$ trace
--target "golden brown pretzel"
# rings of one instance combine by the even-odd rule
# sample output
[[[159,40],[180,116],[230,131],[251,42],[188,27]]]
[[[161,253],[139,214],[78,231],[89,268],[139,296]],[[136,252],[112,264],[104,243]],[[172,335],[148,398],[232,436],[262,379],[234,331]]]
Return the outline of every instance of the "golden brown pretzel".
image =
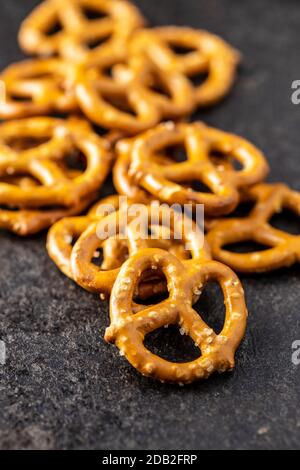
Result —
[[[245,192],[244,199],[248,201],[254,201],[255,205],[249,216],[244,218],[232,218],[214,222],[207,238],[214,258],[225,263],[236,271],[251,273],[271,271],[282,267],[289,266],[300,261],[300,236],[292,235],[272,227],[269,222],[273,215],[285,209],[293,211],[296,215],[300,216],[300,193],[294,191],[282,184],[259,184]],[[249,241],[253,241],[268,247],[264,250],[250,253],[235,253],[225,249],[226,245]]]
[[[187,384],[196,380],[208,378],[213,372],[223,372],[234,367],[235,362],[234,358],[235,352],[245,333],[247,313],[242,286],[234,273],[226,266],[214,261],[200,262],[193,261],[187,265],[165,251],[154,249],[145,249],[134,254],[122,267],[113,289],[110,304],[111,325],[106,331],[105,339],[109,342],[115,343],[121,352],[136,369],[143,374],[163,381]],[[186,363],[173,363],[165,360],[150,352],[143,344],[145,336],[157,329],[173,324],[179,324],[182,330],[193,339],[203,354],[196,360]],[[193,308],[194,296],[195,292],[199,293],[208,281],[215,281],[220,284],[225,299],[226,311],[225,323],[222,332],[218,335],[207,325]],[[133,315],[132,304],[134,289],[142,274],[152,266],[161,270],[167,278],[169,294],[168,299],[158,304],[144,309]]]
[[[105,242],[121,236],[127,240],[128,254],[130,255],[139,249],[141,241],[137,242],[135,235],[135,225],[132,226],[136,220],[138,215],[135,211],[136,205],[128,206],[124,206],[117,212],[110,215],[102,220],[100,226],[98,221],[93,222],[81,236],[76,243],[73,249],[71,259],[71,267],[73,276],[77,283],[87,290],[96,293],[101,293],[109,295],[119,272],[119,268],[104,271],[93,264],[92,260],[95,252],[101,248]],[[191,220],[191,225],[187,226],[194,229],[189,231],[181,229],[182,243],[189,243],[192,257],[196,259],[206,259],[210,258],[210,253],[208,247],[204,242],[203,235],[195,226]],[[173,210],[164,206],[155,209],[158,218],[156,225],[164,225],[167,221],[172,232],[180,225],[180,229],[185,219],[178,221]],[[150,238],[146,240],[146,246],[151,246],[162,247],[160,239],[154,240]],[[145,207],[147,216],[145,222],[148,228],[151,219],[147,219],[151,216],[151,206]],[[124,211],[128,211],[126,218]]]
[[[35,234],[43,230],[48,228],[57,221],[65,217],[70,217],[74,215],[79,214],[87,208],[95,198],[95,195],[91,195],[87,198],[83,199],[76,205],[69,208],[63,208],[35,209],[20,209],[14,210],[4,209],[0,209],[0,228],[8,230],[18,235],[23,237]]]
[[[130,134],[136,134],[152,127],[164,119],[176,119],[191,113],[195,109],[196,103],[193,90],[188,80],[181,74],[171,72],[167,74],[156,69],[142,54],[131,56],[125,63],[120,64],[118,60],[110,64],[108,76],[107,67],[100,64],[89,67],[81,64],[76,67],[76,96],[81,109],[89,119],[105,128],[119,129]],[[155,88],[160,86],[163,91],[161,92]]]
[[[132,31],[144,24],[144,20],[136,8],[125,0],[67,0],[46,0],[37,7],[22,24],[19,35],[19,41],[22,48],[28,53],[43,56],[48,56],[60,53],[66,59],[90,62],[96,61],[109,64],[113,56],[116,60],[122,60],[127,53],[127,41]],[[61,30],[53,34],[48,34],[58,24]],[[99,14],[100,18],[89,19],[89,13]]]
[[[74,241],[79,238],[93,221],[99,220],[108,214],[108,210],[119,209],[119,196],[110,196],[96,203],[90,210],[87,215],[78,217],[65,217],[52,226],[48,233],[47,242],[47,250],[50,257],[63,273],[73,280],[73,276],[70,265],[70,260]],[[113,256],[117,255],[114,251]]]
[[[191,78],[200,75],[208,75],[200,85],[195,85],[195,94],[197,103],[200,107],[214,104],[225,96],[229,91],[232,86],[235,79],[237,66],[240,59],[240,54],[220,38],[203,30],[196,30],[191,28],[173,27],[161,27],[157,28],[142,30],[135,33],[131,43],[131,52],[135,53],[143,51],[150,60],[162,71],[166,74],[177,72]],[[178,54],[172,49],[177,47],[186,49],[186,54]]]
[[[71,79],[72,75],[71,65],[64,61],[57,59],[39,59],[37,60],[28,60],[13,64],[6,68],[0,76],[0,80],[4,83],[6,93],[5,100],[0,102],[0,119],[13,119],[48,114],[54,112],[73,112],[78,108]]]
[[[132,161],[130,175],[134,176],[137,184],[141,186],[157,198],[170,204],[176,203],[183,204],[204,204],[206,214],[215,216],[231,212],[237,206],[239,199],[239,188],[250,185],[263,180],[268,171],[268,166],[263,155],[257,148],[241,137],[208,127],[202,123],[184,124],[176,124],[170,122],[161,125],[137,137],[131,151]],[[156,156],[170,146],[176,146],[184,144],[187,155],[187,161],[165,165],[161,165],[155,161]],[[221,154],[225,160],[236,160],[244,167],[238,172],[226,165],[222,169],[219,162],[214,162],[213,156],[216,152]],[[191,187],[195,181],[205,184],[212,193],[195,190]]]
[[[49,206],[71,207],[80,203],[85,198],[99,190],[109,171],[113,160],[109,142],[96,135],[86,121],[75,119],[64,120],[42,117],[7,122],[0,125],[0,176],[11,175],[29,175],[39,181],[40,185],[29,189],[6,183],[0,183],[0,204],[26,208],[33,208]],[[79,155],[83,154],[86,161],[86,168],[74,176],[66,171],[65,159],[74,153]]]

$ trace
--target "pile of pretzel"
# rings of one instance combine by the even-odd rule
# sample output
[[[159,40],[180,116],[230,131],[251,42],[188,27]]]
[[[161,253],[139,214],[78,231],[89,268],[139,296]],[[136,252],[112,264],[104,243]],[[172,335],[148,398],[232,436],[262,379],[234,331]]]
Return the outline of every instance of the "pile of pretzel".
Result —
[[[34,234],[50,227],[47,242],[49,255],[63,273],[88,291],[99,294],[102,299],[110,298],[110,324],[104,339],[115,344],[132,365],[144,375],[164,381],[185,384],[233,369],[236,351],[245,333],[247,312],[242,284],[232,270],[243,272],[265,272],[300,261],[300,238],[275,229],[269,223],[272,216],[286,207],[300,216],[300,194],[283,185],[264,183],[269,169],[265,157],[254,145],[242,138],[186,119],[198,109],[217,103],[228,93],[234,82],[240,58],[239,53],[218,37],[205,31],[179,27],[146,28],[144,19],[136,7],[125,0],[46,0],[37,7],[22,24],[18,40],[24,51],[36,57],[7,67],[0,76],[7,96],[0,106],[0,226],[22,236]],[[168,325],[179,325],[181,333],[190,336],[200,351],[198,359],[185,363],[167,361],[149,351],[144,344],[145,335]],[[226,308],[223,330],[217,335],[193,308],[208,282],[218,282],[222,289]],[[187,225],[172,206],[205,205],[205,233],[191,217]],[[251,240],[267,245],[268,249],[253,253],[233,253],[226,249],[229,244]],[[117,194],[99,201],[99,192],[111,170]],[[137,230],[134,206],[138,203],[145,204],[143,231],[156,236],[142,237]],[[254,208],[247,217],[234,218],[234,211],[246,201],[254,202]],[[186,161],[179,161],[178,148],[185,150]],[[155,224],[150,215],[156,206]],[[182,230],[181,240],[175,235]]]

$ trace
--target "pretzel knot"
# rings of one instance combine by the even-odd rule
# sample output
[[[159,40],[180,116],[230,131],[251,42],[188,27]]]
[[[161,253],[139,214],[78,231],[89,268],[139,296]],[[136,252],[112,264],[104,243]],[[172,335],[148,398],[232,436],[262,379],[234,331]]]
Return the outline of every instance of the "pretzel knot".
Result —
[[[211,247],[214,258],[241,272],[265,272],[288,266],[300,261],[300,237],[285,232],[272,227],[269,222],[272,216],[286,209],[290,210],[300,217],[300,194],[281,184],[259,184],[246,191],[243,199],[247,201],[254,201],[255,205],[249,216],[245,218],[235,218],[213,222],[212,230],[208,233],[207,240]],[[235,253],[226,249],[226,245],[251,241],[264,245],[270,248],[250,253]]]
[[[234,355],[245,333],[247,313],[242,286],[234,273],[227,267],[217,262],[210,261],[198,263],[194,262],[185,265],[173,255],[165,251],[154,249],[147,249],[133,255],[122,267],[113,289],[110,304],[111,326],[107,329],[105,337],[106,341],[115,343],[131,364],[144,375],[153,377],[162,381],[183,383],[187,384],[199,379],[208,378],[214,371],[223,372],[234,367]],[[173,324],[177,324],[190,336],[201,351],[201,356],[197,359],[188,363],[173,363],[165,360],[151,353],[143,344],[146,335],[160,328]],[[207,325],[193,308],[193,301],[195,292],[199,294],[204,285],[210,281],[215,281],[219,283],[223,291],[226,308],[226,317],[222,332],[218,335]],[[154,266],[165,274],[168,284],[169,296],[167,300],[134,314],[132,310],[132,302],[134,290],[143,272]]]
[[[22,24],[19,35],[19,41],[22,48],[30,54],[36,54],[42,56],[49,56],[60,53],[64,58],[88,63],[96,61],[103,63],[110,63],[112,57],[121,61],[127,54],[126,44],[132,31],[144,24],[144,20],[136,8],[125,0],[68,0],[46,0],[36,8]]]
[[[132,163],[130,171],[130,175],[134,177],[136,182],[150,193],[159,199],[170,204],[177,203],[182,204],[204,204],[207,215],[219,215],[229,213],[237,206],[239,199],[239,189],[260,181],[265,177],[268,171],[268,166],[262,153],[255,147],[247,141],[235,135],[211,128],[201,123],[189,124],[181,124],[165,123],[136,138],[132,150]],[[188,160],[179,163],[161,164],[155,160],[170,147],[184,145]],[[243,168],[238,171],[228,165],[228,161],[237,161]],[[195,183],[204,184],[211,192],[203,192],[202,187],[193,189]],[[224,167],[220,163],[223,159],[225,163]]]
[[[137,215],[137,205],[122,206],[119,211],[111,214],[100,221],[94,221],[79,238],[74,246],[71,257],[71,267],[73,276],[76,282],[84,288],[92,292],[110,295],[113,286],[123,261],[109,266],[98,268],[93,262],[94,253],[100,248],[114,250],[115,244],[122,240],[126,258],[144,247],[152,247],[168,249],[183,259],[188,258],[187,251],[191,254],[192,258],[202,260],[210,259],[210,251],[204,240],[203,234],[190,218],[185,230],[186,219],[182,217],[179,223],[174,211],[164,206],[155,207],[155,221],[152,221],[153,211],[150,206],[143,206],[143,214]],[[174,242],[179,229],[181,241],[179,245]],[[150,271],[147,279],[157,278],[157,274]],[[156,231],[153,237],[148,237],[148,229]],[[143,232],[137,231],[136,224],[142,224]],[[163,238],[161,234],[167,230],[171,230]],[[145,238],[142,233],[146,234]]]
[[[137,31],[134,36],[131,42],[131,51],[142,51],[156,66],[160,70],[167,74],[176,72],[190,78],[192,83],[193,78],[198,76],[203,77],[203,80],[193,86],[197,104],[202,107],[214,104],[225,96],[229,91],[233,84],[235,79],[237,66],[240,60],[240,54],[220,38],[205,31],[179,27],[159,27],[159,28]]]
[[[27,60],[12,65],[2,72],[0,79],[5,84],[6,99],[0,102],[0,119],[13,119],[48,114],[54,112],[61,112],[63,113],[76,111],[78,107],[71,84],[70,78],[72,71],[71,65],[64,61],[56,59],[41,59],[37,60]]]
[[[86,121],[74,119],[64,120],[42,117],[44,118],[33,118],[17,121],[10,121],[0,125],[0,147],[1,151],[0,176],[13,175],[28,175],[40,183],[32,188],[23,187],[5,182],[0,182],[0,203],[8,206],[26,208],[48,207],[54,205],[60,207],[70,207],[78,204],[99,190],[109,171],[113,160],[109,143],[95,134],[90,126]],[[83,171],[70,171],[68,164],[68,157],[79,157],[79,161],[85,165]]]
[[[171,72],[167,74],[157,69],[140,53],[129,57],[123,64],[112,60],[109,68],[98,63],[89,67],[81,64],[77,66],[75,84],[76,95],[79,105],[84,113],[94,122],[103,127],[119,129],[125,131],[129,134],[136,134],[154,126],[164,119],[176,119],[189,114],[195,109],[196,103],[193,90],[188,80],[181,74]]]

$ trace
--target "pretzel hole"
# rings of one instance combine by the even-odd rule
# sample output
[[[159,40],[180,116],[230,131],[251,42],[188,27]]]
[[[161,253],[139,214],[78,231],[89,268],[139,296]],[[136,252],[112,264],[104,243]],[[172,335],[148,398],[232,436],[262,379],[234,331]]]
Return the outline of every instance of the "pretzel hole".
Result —
[[[235,171],[238,172],[243,170],[244,169],[244,165],[237,159],[233,157],[230,157],[229,159],[230,163]]]
[[[172,95],[168,87],[164,81],[159,75],[158,73],[154,72],[153,73],[153,80],[150,85],[149,88],[154,92],[160,95],[162,95],[170,99],[172,98]]]
[[[174,325],[171,325],[166,328],[161,328],[152,332],[145,337],[144,344],[146,348],[154,354],[166,360],[176,363],[184,363],[196,360],[201,356],[201,350],[195,345],[193,340],[189,336],[184,334],[183,330]]]
[[[128,114],[135,117],[138,115],[136,113],[133,109],[128,100],[127,97],[123,96],[111,96],[103,93],[102,97],[107,103],[115,108],[120,111]]]
[[[107,66],[100,69],[100,73],[106,77],[110,78],[114,78],[115,76],[116,64],[112,64],[114,65]],[[120,61],[118,64],[118,66],[126,66],[125,62],[123,63]]]
[[[42,138],[36,137],[12,137],[5,139],[5,141],[6,145],[10,147],[12,149],[16,151],[21,151],[36,148],[46,143],[51,139],[47,137],[40,137]]]
[[[96,250],[93,257],[91,261],[93,265],[98,266],[96,267],[102,268],[103,260],[104,262],[103,250],[100,248]]]
[[[84,15],[88,20],[101,19],[105,18],[108,16],[105,12],[95,8],[89,7],[84,7],[83,6],[82,11]]]
[[[30,174],[19,173],[14,175],[5,175],[1,176],[0,181],[6,183],[18,186],[19,187],[25,188],[32,187],[41,186],[41,182],[36,178]]]
[[[165,147],[161,153],[161,156],[166,157],[172,160],[176,163],[182,163],[188,160],[186,150],[184,144],[180,144],[182,145],[172,145]]]
[[[240,171],[244,169],[244,165],[236,158],[234,156],[228,155],[222,152],[217,150],[213,150],[210,155],[210,158],[214,165],[218,167],[220,171],[221,170],[224,169],[229,170]]]
[[[88,49],[92,50],[102,45],[110,39],[111,39],[111,33],[101,37],[94,38],[87,40],[85,44]]]
[[[67,169],[72,170],[83,172],[86,170],[87,166],[87,160],[85,155],[79,151],[75,151],[69,154],[64,157],[63,161]]]
[[[20,210],[20,208],[12,206],[8,206],[2,205],[0,203],[0,210],[14,212],[16,212]]]
[[[228,244],[223,246],[223,249],[230,252],[239,254],[243,254],[259,252],[264,251],[270,249],[270,246],[264,245],[256,242],[252,240],[245,240],[245,241]]]
[[[193,47],[181,44],[180,42],[172,42],[174,43],[170,44],[170,47],[173,53],[177,54],[175,55],[184,56],[193,53],[197,50],[195,47]]]
[[[243,202],[239,204],[237,208],[230,214],[225,216],[225,218],[243,218],[248,217],[254,208],[256,204],[255,205],[255,201],[246,201],[248,202]]]
[[[49,28],[45,31],[45,35],[50,37],[53,36],[62,31],[63,28],[61,23],[58,18],[51,24],[50,24]]]
[[[107,136],[108,132],[107,129],[104,128],[100,126],[95,124],[96,123],[90,123],[91,126],[93,130],[93,132],[99,136],[104,137],[102,136]]]
[[[223,293],[219,283],[215,282],[208,282],[203,289],[200,297],[198,301],[194,304],[193,308],[201,317],[206,324],[218,335],[223,330],[226,312]]]
[[[191,189],[196,192],[203,193],[212,193],[211,189],[204,183],[202,181],[196,180],[194,181],[193,181],[186,183],[186,187],[190,188]]]
[[[137,304],[146,306],[158,304],[169,298],[169,293],[167,287],[167,280],[165,274],[159,269],[148,269],[143,273],[136,286],[135,291],[134,299]]]
[[[282,212],[274,214],[269,222],[272,227],[290,234],[293,235],[300,235],[300,217],[293,212],[289,209],[283,209]]]
[[[189,76],[189,79],[192,83],[194,87],[199,87],[208,80],[209,74],[208,72],[201,72],[199,73],[193,74]]]
[[[229,219],[244,218],[249,217],[256,204],[255,201],[244,201],[246,202],[241,202],[235,210],[229,214],[222,216],[222,219]]]
[[[30,103],[32,100],[32,96],[29,94],[19,93],[21,94],[14,93],[10,93],[9,96],[10,101],[18,102],[23,103]]]

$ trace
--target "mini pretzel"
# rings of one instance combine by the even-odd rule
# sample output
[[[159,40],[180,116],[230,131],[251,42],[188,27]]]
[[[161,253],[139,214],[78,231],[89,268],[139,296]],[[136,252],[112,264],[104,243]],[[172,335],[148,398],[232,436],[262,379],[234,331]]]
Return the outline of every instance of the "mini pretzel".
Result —
[[[79,204],[83,198],[87,198],[89,194],[94,194],[101,186],[111,168],[112,160],[109,143],[94,133],[86,121],[75,119],[64,120],[42,117],[44,118],[33,118],[17,121],[10,121],[0,125],[0,175],[30,175],[42,184],[33,188],[23,188],[16,185],[5,183],[0,183],[0,204],[11,206],[30,208],[44,207],[53,205],[70,207]],[[65,169],[65,158],[75,152],[84,155],[86,162],[86,169],[74,177]],[[20,139],[22,145],[29,141],[29,148],[18,149]],[[30,146],[31,141],[38,146]]]
[[[18,235],[23,237],[36,234],[48,228],[56,222],[64,217],[69,217],[80,213],[86,209],[91,203],[95,199],[95,195],[91,195],[78,203],[77,205],[62,209],[58,208],[38,210],[20,209],[16,210],[0,209],[0,228],[8,230]]]
[[[144,375],[164,381],[185,384],[201,379],[207,379],[214,371],[223,372],[229,369],[233,369],[235,362],[234,358],[235,352],[245,333],[247,313],[242,286],[234,273],[227,267],[217,262],[210,261],[198,263],[194,261],[189,264],[184,264],[174,256],[165,251],[154,249],[146,249],[131,256],[121,269],[112,292],[110,304],[111,325],[106,331],[105,339],[109,342],[115,343],[121,352],[136,369]],[[175,363],[165,360],[150,352],[143,344],[146,335],[160,328],[173,324],[179,324],[182,330],[193,339],[203,354],[196,360],[186,363]],[[224,326],[222,332],[218,335],[207,325],[193,308],[194,298],[194,293],[199,294],[205,284],[210,281],[215,281],[219,283],[223,291],[226,308],[226,314]],[[132,301],[135,288],[142,274],[152,266],[155,266],[165,274],[168,283],[169,299],[134,314],[132,307]]]
[[[179,73],[191,78],[200,75],[207,74],[207,78],[198,86],[195,85],[195,95],[198,106],[202,107],[214,104],[227,95],[235,80],[237,66],[240,60],[240,54],[220,38],[205,31],[188,28],[174,27],[161,27],[151,29],[138,31],[134,36],[131,42],[131,52],[144,51],[147,57],[161,70],[166,74],[174,72]],[[181,47],[189,51],[184,55],[174,52],[173,47]]]
[[[239,188],[253,184],[264,179],[268,171],[268,166],[262,153],[250,143],[240,137],[215,129],[208,127],[201,123],[189,124],[181,124],[165,123],[136,138],[131,154],[132,158],[132,164],[130,174],[135,177],[135,182],[160,200],[171,204],[175,203],[184,204],[204,204],[207,215],[217,215],[229,213],[237,206],[239,199]],[[154,159],[168,147],[184,144],[187,154],[187,162],[160,165]],[[217,152],[224,155],[224,160],[236,159],[243,167],[241,171],[230,170],[226,164],[223,169],[219,163],[214,163],[214,154]],[[203,183],[210,189],[211,193],[193,190],[191,186],[195,181]]]
[[[70,82],[71,67],[67,62],[56,59],[41,60],[29,60],[14,64],[5,69],[0,76],[0,80],[4,83],[6,94],[5,100],[0,102],[0,119],[13,119],[48,114],[54,112],[73,112],[78,108],[73,89]]]
[[[289,209],[300,217],[300,193],[293,191],[283,184],[259,184],[244,193],[244,200],[255,202],[255,206],[248,217],[244,218],[232,218],[213,223],[211,230],[208,235],[208,242],[211,247],[214,258],[225,263],[237,271],[249,273],[272,271],[279,268],[289,266],[300,261],[300,236],[292,235],[272,227],[269,222],[273,215],[282,211],[282,209]],[[227,245],[247,241],[253,241],[271,248],[251,253],[234,253],[224,248]]]
[[[116,235],[110,231],[117,228],[117,236],[123,234],[127,240],[128,252],[129,255],[140,249],[142,241],[137,242],[134,232],[130,225],[136,218],[125,205],[120,211],[110,215],[101,221],[103,227],[107,227],[105,235],[101,238],[99,236],[99,222],[93,222],[77,241],[73,249],[71,259],[72,273],[76,282],[88,291],[110,295],[111,290],[119,272],[119,268],[105,271],[96,267],[92,262],[94,254],[107,241]],[[189,232],[182,230],[183,242],[189,243],[193,259],[206,259],[210,257],[210,253],[203,240],[203,236],[191,221],[192,226],[194,229]],[[171,231],[178,229],[178,221],[174,211],[164,206],[158,208],[157,216],[159,224],[164,225],[164,217],[166,214]],[[146,246],[152,246],[161,247],[161,240],[146,240]],[[126,224],[127,220],[124,216],[124,210],[128,210],[128,218],[129,228]],[[147,211],[148,217],[151,215],[150,206]],[[147,224],[151,222],[147,218]],[[180,222],[183,223],[184,219]]]
[[[117,210],[119,207],[119,196],[112,196],[104,199],[95,204],[90,210],[87,215],[78,217],[65,217],[52,226],[48,233],[47,242],[47,250],[50,257],[64,274],[73,280],[73,276],[70,265],[71,254],[73,248],[72,243],[81,236],[91,223],[96,220],[101,220],[105,214],[102,209],[105,207]],[[112,255],[115,256],[116,252]]]
[[[132,31],[143,25],[144,21],[137,9],[131,4],[125,0],[68,0],[46,0],[36,8],[22,24],[19,35],[19,41],[22,48],[28,53],[43,56],[48,56],[60,53],[67,59],[89,62],[96,60],[105,63],[110,63],[111,59],[122,60],[127,53],[126,43]],[[88,12],[106,15],[99,19],[88,19]],[[53,34],[48,35],[56,25],[60,26],[61,30]],[[95,46],[95,42],[100,44]]]
[[[154,126],[164,119],[179,118],[194,111],[196,104],[194,94],[188,80],[182,75],[174,72],[166,74],[157,70],[141,54],[131,57],[123,66],[117,61],[111,64],[111,76],[107,76],[107,68],[98,64],[88,68],[84,65],[78,65],[76,72],[76,94],[80,108],[89,119],[105,128],[112,128],[124,131],[130,134],[136,134]],[[161,84],[166,93],[165,95],[152,88]]]

